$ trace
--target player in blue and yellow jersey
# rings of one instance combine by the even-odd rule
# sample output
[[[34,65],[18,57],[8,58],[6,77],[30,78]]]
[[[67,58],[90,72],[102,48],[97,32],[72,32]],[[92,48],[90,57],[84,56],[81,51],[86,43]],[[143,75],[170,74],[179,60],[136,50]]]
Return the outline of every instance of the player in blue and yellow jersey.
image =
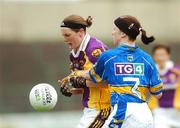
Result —
[[[147,37],[145,30],[141,26],[138,20],[131,16],[121,16],[114,21],[115,26],[112,33],[115,45],[118,47],[102,53],[99,58],[96,65],[88,71],[77,71],[73,74],[79,76],[84,76],[89,79],[96,83],[100,82],[105,81],[110,85],[111,95],[111,106],[113,107],[113,111],[103,127],[104,128],[153,128],[153,120],[151,112],[146,102],[150,94],[154,95],[158,98],[160,98],[162,94],[162,82],[159,77],[158,72],[151,56],[139,48],[135,43],[136,38],[140,33],[142,34],[141,38],[143,43],[148,44],[155,39],[152,37]]]
[[[90,36],[86,31],[86,28],[91,26],[92,22],[92,18],[89,16],[86,20],[80,16],[76,15],[70,15],[63,20],[61,26],[61,32],[63,37],[66,44],[68,44],[71,50],[70,53],[70,63],[71,61],[70,67],[71,71],[80,70],[87,70],[89,69],[96,63],[99,56],[102,52],[108,49],[108,48],[104,43],[99,40],[95,38]],[[72,83],[72,85],[78,87],[76,88],[71,88],[70,91],[66,85],[66,82],[63,82],[63,80],[59,80],[59,84],[61,85],[61,93],[67,96],[70,96],[77,93],[82,93],[83,97],[82,98],[82,103],[84,107],[84,113],[77,127],[78,128],[101,128],[110,114],[111,110],[110,103],[110,91],[108,86],[104,84],[103,83],[103,88],[98,85],[97,83],[95,87],[93,81],[86,81],[86,79],[82,77],[74,77],[68,80]]]

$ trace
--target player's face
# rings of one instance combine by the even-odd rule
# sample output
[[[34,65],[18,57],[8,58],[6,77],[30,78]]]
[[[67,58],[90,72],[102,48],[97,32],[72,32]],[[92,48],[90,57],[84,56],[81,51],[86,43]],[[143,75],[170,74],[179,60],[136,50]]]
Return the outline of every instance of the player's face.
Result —
[[[73,49],[77,50],[78,49],[80,45],[82,40],[80,32],[76,32],[72,30],[69,28],[61,28],[61,33],[63,37],[64,41],[68,46],[69,44],[69,48],[72,49]]]
[[[121,41],[121,33],[119,29],[120,28],[118,28],[115,26],[112,31],[112,34],[114,45],[117,47]]]
[[[160,49],[157,49],[154,53],[153,57],[156,63],[160,65],[164,65],[170,58],[170,56],[166,50],[162,48],[158,48]]]

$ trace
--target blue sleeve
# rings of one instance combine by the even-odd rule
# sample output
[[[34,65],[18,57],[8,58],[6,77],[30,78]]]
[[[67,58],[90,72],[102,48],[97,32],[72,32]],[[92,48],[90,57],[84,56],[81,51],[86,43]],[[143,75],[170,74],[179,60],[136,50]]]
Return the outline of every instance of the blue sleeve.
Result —
[[[157,95],[161,93],[162,92],[163,84],[162,82],[159,74],[155,64],[153,60],[151,60],[150,72],[149,70],[150,74],[150,91],[152,95]]]
[[[105,62],[106,56],[103,52],[98,59],[96,64],[90,69],[89,73],[91,80],[95,83],[101,82],[101,81],[105,80]]]

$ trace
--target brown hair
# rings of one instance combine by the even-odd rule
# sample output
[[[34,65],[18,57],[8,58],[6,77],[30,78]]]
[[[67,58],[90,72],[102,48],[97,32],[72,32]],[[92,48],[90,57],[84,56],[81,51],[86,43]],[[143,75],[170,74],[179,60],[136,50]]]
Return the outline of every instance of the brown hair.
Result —
[[[156,50],[160,49],[164,49],[169,55],[171,52],[170,47],[168,45],[162,44],[157,44],[159,45],[155,45],[152,50],[152,54],[153,54],[157,51]]]
[[[79,30],[79,29],[83,28],[86,32],[86,27],[90,27],[92,24],[92,18],[93,17],[89,16],[88,17],[86,20],[82,17],[78,15],[71,15],[67,17],[62,21],[63,25],[60,26],[63,27],[68,27],[72,29],[73,31],[78,32]]]
[[[129,39],[134,41],[141,31],[141,39],[144,44],[148,44],[154,41],[155,39],[152,35],[151,37],[147,37],[146,32],[141,26],[140,22],[134,17],[129,15],[123,15],[125,16],[118,17],[114,22],[115,25],[122,31],[128,35]]]

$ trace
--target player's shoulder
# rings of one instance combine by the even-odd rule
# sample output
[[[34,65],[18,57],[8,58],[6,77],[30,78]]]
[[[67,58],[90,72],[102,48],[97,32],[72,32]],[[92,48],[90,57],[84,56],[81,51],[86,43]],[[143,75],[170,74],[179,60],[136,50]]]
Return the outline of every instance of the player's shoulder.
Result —
[[[93,53],[91,54],[95,53],[99,53],[100,51],[100,53],[105,51],[109,49],[107,45],[103,42],[102,41],[97,39],[98,38],[92,37],[91,36],[88,44],[86,48],[86,52],[90,54]]]
[[[109,49],[107,45],[102,41],[94,37],[90,37],[89,44],[88,42],[87,50],[91,50],[98,49],[98,48],[101,49],[105,49],[105,50]]]
[[[144,58],[149,61],[152,61],[153,60],[151,55],[143,50],[139,48],[139,52],[138,50],[140,56],[143,58]]]
[[[155,69],[155,63],[151,55],[144,51],[145,50],[139,49],[139,58],[141,61],[142,62],[146,65],[144,66],[153,70]]]
[[[117,54],[118,50],[118,48],[113,48],[111,49],[110,49],[106,51],[105,50],[105,54],[112,56]]]
[[[105,58],[103,59],[107,60],[113,57],[117,56],[118,52],[117,48],[112,48],[114,49],[110,49],[106,51],[101,54],[101,58]]]
[[[95,63],[100,55],[105,51],[109,49],[103,42],[94,37],[90,37],[88,44],[89,45],[87,45],[85,50],[86,54],[91,62]]]

